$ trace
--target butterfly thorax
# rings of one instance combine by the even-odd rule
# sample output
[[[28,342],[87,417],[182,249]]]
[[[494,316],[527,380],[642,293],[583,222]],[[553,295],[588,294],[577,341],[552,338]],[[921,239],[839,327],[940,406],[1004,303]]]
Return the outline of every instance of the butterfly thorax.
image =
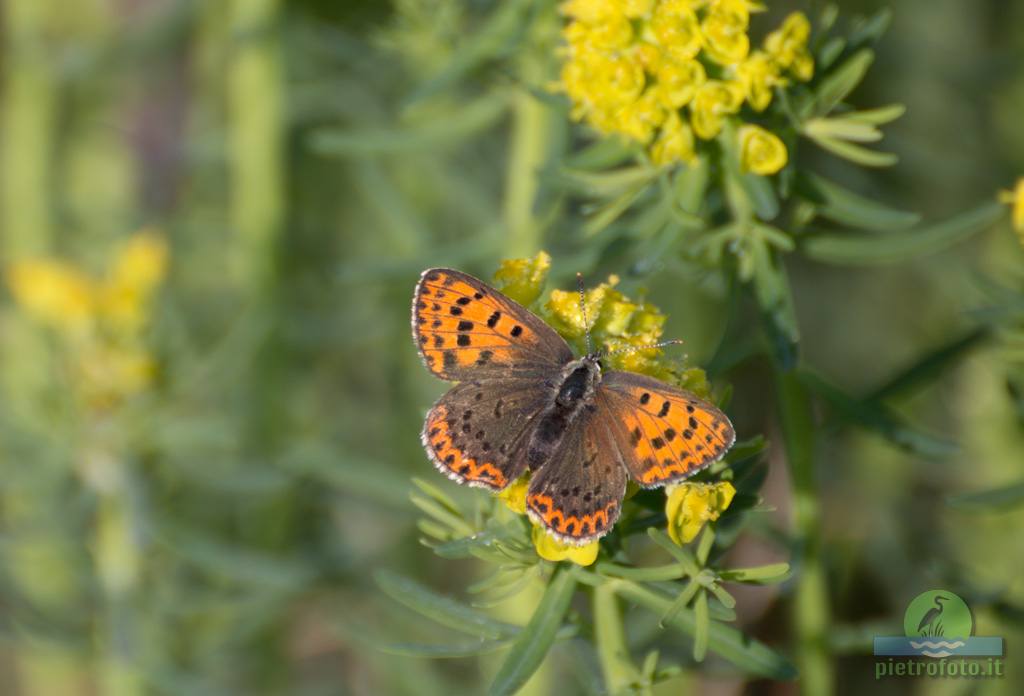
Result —
[[[528,465],[532,471],[548,460],[557,448],[569,427],[584,410],[593,410],[595,390],[601,379],[601,369],[596,356],[589,355],[565,364],[557,380],[550,381],[551,395],[549,403],[538,416],[537,426],[533,433],[526,451]]]

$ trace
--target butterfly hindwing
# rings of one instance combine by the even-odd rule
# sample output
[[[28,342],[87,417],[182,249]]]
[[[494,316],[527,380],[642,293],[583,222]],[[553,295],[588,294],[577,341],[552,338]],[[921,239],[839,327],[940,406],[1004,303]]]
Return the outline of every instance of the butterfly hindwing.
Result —
[[[527,497],[527,511],[532,519],[545,527],[550,534],[563,543],[582,545],[602,537],[612,528],[619,516],[627,479],[623,456],[600,412],[585,410],[570,426],[554,455],[531,476]]]
[[[726,415],[715,406],[686,391],[649,377],[629,372],[612,371],[605,374],[598,391],[598,408],[605,412],[621,449],[627,453],[626,464],[632,478],[643,487],[661,486],[684,479],[721,458],[735,442],[735,430]]]
[[[502,489],[526,470],[526,460],[521,451],[525,445],[534,420],[541,409],[545,395],[542,385],[535,380],[506,379],[502,380],[475,380],[461,383],[450,390],[434,405],[427,416],[420,439],[436,467],[457,482],[497,491]]]
[[[476,278],[455,270],[437,268],[425,270],[417,284],[412,305],[413,332],[419,351],[428,369],[440,378],[455,381],[524,375],[541,376],[556,370],[574,357],[569,346],[554,330],[524,307]]]

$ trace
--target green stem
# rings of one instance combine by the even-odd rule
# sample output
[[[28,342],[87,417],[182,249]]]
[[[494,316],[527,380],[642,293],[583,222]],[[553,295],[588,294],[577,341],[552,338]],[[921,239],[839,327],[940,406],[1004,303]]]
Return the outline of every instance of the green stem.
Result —
[[[593,608],[595,640],[607,694],[625,693],[631,684],[639,680],[638,671],[631,661],[625,637],[617,600],[611,583],[604,583],[593,589]]]
[[[6,262],[22,256],[43,254],[50,247],[52,234],[50,208],[56,91],[54,67],[49,60],[50,53],[44,39],[56,4],[39,0],[7,0],[3,10],[4,34],[2,120],[2,144],[0,148],[0,223],[2,227],[2,257]]]
[[[539,100],[528,89],[520,87],[513,98],[511,135],[504,201],[504,222],[507,240],[503,252],[508,257],[530,256],[539,251],[542,244],[542,226],[535,213],[539,183],[539,173],[547,161],[565,121],[564,117]],[[552,23],[557,24],[560,20],[553,4],[534,18],[530,30],[535,38],[523,60],[521,71],[522,81],[527,85],[541,85],[549,78],[552,50],[546,37],[555,34],[550,30]]]
[[[283,153],[283,69],[277,27],[279,0],[232,0],[228,25],[229,37],[234,47],[227,75],[229,168],[231,187],[231,218],[233,229],[238,236],[236,267],[243,289],[263,293],[275,270],[275,258],[284,210]]]
[[[834,676],[827,634],[829,619],[827,580],[823,562],[820,529],[821,516],[814,472],[814,427],[809,396],[793,371],[777,371],[779,407],[782,432],[794,488],[794,499],[796,544],[800,554],[800,570],[794,595],[793,619],[797,637],[797,659],[804,693],[825,696],[834,692]]]

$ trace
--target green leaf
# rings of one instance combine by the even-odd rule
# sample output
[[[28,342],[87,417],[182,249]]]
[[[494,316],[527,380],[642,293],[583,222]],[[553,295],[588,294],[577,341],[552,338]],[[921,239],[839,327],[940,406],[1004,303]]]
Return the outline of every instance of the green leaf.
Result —
[[[646,190],[647,185],[643,184],[626,191],[621,195],[600,208],[589,217],[583,228],[583,234],[589,237],[600,232],[626,212]]]
[[[988,490],[951,496],[946,500],[950,506],[967,511],[978,512],[1003,511],[1024,506],[1024,480],[1022,482]]]
[[[694,215],[698,214],[705,200],[710,173],[708,157],[701,157],[697,161],[680,167],[677,172],[673,183],[676,193],[676,203],[681,210]]]
[[[719,571],[719,576],[722,581],[755,584],[767,584],[781,582],[787,578],[790,568],[788,563],[783,562],[748,568],[736,568]]]
[[[800,370],[799,375],[800,382],[827,402],[839,414],[848,421],[875,432],[902,448],[925,456],[936,457],[947,456],[958,451],[956,443],[922,431],[909,426],[882,404],[862,401],[848,395],[816,374],[807,370]]]
[[[701,591],[697,593],[694,609],[694,629],[693,658],[698,662],[702,662],[706,656],[708,646],[710,630],[710,620],[708,612],[708,597],[706,591]]]
[[[750,173],[740,174],[740,182],[753,205],[755,213],[760,220],[769,221],[775,218],[779,212],[779,203],[773,187],[770,178]]]
[[[407,100],[407,106],[438,93],[451,85],[487,61],[508,53],[514,46],[522,32],[529,9],[533,4],[533,0],[509,0],[495,5],[496,9],[483,25],[464,35],[464,43],[457,48],[452,59],[438,74],[422,83]]]
[[[920,222],[920,215],[910,212],[897,210],[871,200],[852,192],[829,180],[813,174],[807,174],[801,178],[800,185],[810,187],[821,202],[818,206],[819,214],[835,222],[857,228],[874,231],[897,231],[909,228]]]
[[[879,10],[869,17],[857,21],[849,36],[850,46],[858,46],[867,43],[875,43],[883,36],[891,23],[893,14],[890,8],[886,7]]]
[[[505,111],[509,101],[504,96],[492,94],[476,100],[450,114],[432,114],[428,121],[404,127],[380,128],[343,129],[326,127],[314,130],[308,138],[308,145],[316,153],[328,156],[357,156],[404,153],[438,147],[459,142],[495,124]]]
[[[978,327],[928,352],[908,367],[896,374],[875,390],[867,397],[867,401],[882,401],[894,395],[903,393],[934,378],[958,360],[967,352],[982,343],[989,335],[988,327]]]
[[[644,582],[668,581],[680,578],[683,574],[683,570],[679,564],[674,564],[649,567],[635,567],[623,566],[608,562],[599,562],[594,569],[601,575],[634,580]]]
[[[594,172],[564,167],[557,170],[549,175],[550,183],[570,191],[594,197],[605,198],[616,196],[627,190],[632,190],[639,186],[642,187],[654,180],[658,175],[658,170],[647,166],[639,165],[606,171]]]
[[[555,639],[557,633],[575,591],[577,566],[563,564],[556,569],[542,598],[530,620],[516,639],[508,655],[498,671],[489,689],[490,696],[509,696],[519,690],[539,667]]]
[[[735,665],[746,673],[771,679],[782,680],[794,679],[797,675],[795,668],[782,656],[760,642],[745,635],[733,627],[717,622],[711,622],[708,633],[707,646],[710,651]],[[612,580],[613,586],[617,594],[642,606],[660,616],[665,615],[671,606],[672,598],[627,580]],[[683,608],[665,625],[694,637],[696,630],[696,619],[693,611]]]
[[[934,253],[963,241],[1001,220],[1005,215],[1005,206],[993,200],[943,222],[913,229],[899,235],[873,236],[842,234],[820,234],[806,239],[802,248],[806,255],[817,260],[831,263],[865,265],[896,263],[918,256]]]
[[[383,652],[390,654],[409,657],[419,657],[436,659],[443,658],[462,658],[490,654],[508,646],[511,641],[507,640],[483,640],[479,641],[469,641],[461,643],[443,644],[393,643],[375,643],[374,647]]]
[[[900,118],[906,111],[905,105],[897,103],[873,109],[857,111],[843,114],[845,119],[858,121],[874,125],[882,125]]]
[[[378,585],[388,596],[412,610],[443,625],[483,639],[507,639],[520,633],[520,627],[493,619],[461,603],[433,592],[412,580],[385,570],[375,572],[374,577]]]
[[[607,583],[594,588],[593,595],[594,638],[606,690],[609,694],[625,693],[631,683],[639,681],[641,674],[631,660],[624,634],[618,598]]]
[[[875,151],[832,137],[819,136],[811,137],[813,141],[823,148],[842,158],[865,167],[875,167],[879,168],[892,166],[898,162],[898,158],[895,154]]]
[[[629,140],[624,137],[611,136],[603,137],[577,151],[566,156],[563,163],[565,170],[594,170],[598,172],[609,169],[635,157],[640,150],[636,141]]]
[[[883,135],[874,125],[845,117],[822,118],[811,118],[803,124],[802,132],[811,139],[826,138],[833,138],[841,140],[859,142],[876,142],[882,139]]]
[[[817,56],[815,60],[815,65],[816,69],[823,72],[828,70],[842,53],[846,46],[846,40],[842,37],[835,36],[829,38],[821,47],[817,52]]]
[[[815,99],[813,105],[814,114],[821,117],[832,111],[862,80],[874,59],[874,51],[865,48],[858,51],[845,60],[842,64],[824,78],[815,91]]]

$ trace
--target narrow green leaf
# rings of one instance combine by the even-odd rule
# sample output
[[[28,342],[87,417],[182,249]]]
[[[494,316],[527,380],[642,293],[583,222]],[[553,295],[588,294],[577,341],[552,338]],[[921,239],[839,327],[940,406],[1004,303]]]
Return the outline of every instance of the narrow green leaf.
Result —
[[[436,114],[428,121],[406,127],[343,129],[325,127],[313,131],[308,140],[309,147],[318,154],[329,156],[352,156],[403,153],[415,150],[422,150],[462,141],[496,123],[506,109],[508,102],[504,96],[488,95],[442,117]]]
[[[846,47],[846,40],[842,37],[835,36],[829,38],[818,51],[815,61],[815,66],[816,70],[823,72],[827,71],[834,63]]]
[[[663,628],[673,620],[680,610],[688,606],[701,588],[701,585],[696,578],[691,578],[687,583],[684,588],[673,601],[667,610],[659,619],[659,627]]]
[[[708,610],[708,597],[706,591],[701,591],[697,593],[694,609],[694,629],[693,656],[694,660],[701,663],[706,657],[709,639],[710,629],[710,620]]]
[[[598,172],[610,169],[636,156],[639,150],[636,142],[622,137],[602,137],[576,152],[567,155],[564,161],[565,170],[593,170]]]
[[[989,335],[988,327],[979,327],[969,331],[938,347],[929,351],[892,377],[866,397],[866,401],[882,401],[894,395],[904,393],[935,378],[954,363],[960,359],[969,351],[981,344]]]
[[[607,562],[599,562],[594,569],[600,574],[613,577],[629,579],[643,582],[668,581],[680,578],[683,574],[683,570],[679,564],[637,568],[619,565]]]
[[[814,113],[818,116],[823,116],[827,114],[847,96],[862,80],[874,59],[874,52],[866,48],[858,51],[845,60],[842,64],[824,78],[819,85],[815,92]]]
[[[822,117],[810,119],[803,124],[803,133],[812,139],[825,138],[834,138],[842,140],[858,142],[877,142],[883,138],[881,131],[871,124],[843,117],[826,118]]]
[[[906,111],[905,105],[898,103],[872,109],[857,111],[849,113],[843,114],[844,118],[874,125],[882,125],[900,118]]]
[[[873,236],[842,234],[822,234],[807,238],[803,245],[804,253],[814,259],[831,263],[844,264],[869,265],[901,262],[914,257],[937,252],[963,241],[994,224],[1005,216],[1005,206],[994,200],[942,222],[913,229],[899,235]]]
[[[597,652],[607,693],[617,694],[626,692],[630,684],[639,681],[640,674],[630,657],[624,633],[618,598],[609,584],[603,584],[593,590],[593,600],[594,634]]]
[[[720,571],[719,576],[723,581],[756,584],[765,584],[779,582],[786,579],[791,566],[784,562],[755,567],[729,569]]]
[[[868,43],[875,43],[883,36],[891,23],[893,14],[891,8],[886,7],[879,10],[872,15],[855,23],[854,27],[849,36],[850,46],[857,46]]]
[[[717,622],[711,622],[708,638],[708,650],[735,665],[746,673],[779,680],[794,679],[797,675],[795,668],[782,656],[760,642],[745,635],[733,627]],[[660,616],[666,614],[672,603],[672,598],[638,584],[625,580],[613,580],[613,586],[617,594],[642,606]],[[694,637],[696,620],[692,610],[682,609],[665,625]]]
[[[863,166],[879,168],[891,166],[898,162],[898,157],[892,153],[874,151],[846,141],[831,137],[820,136],[811,138],[816,143],[823,148],[842,158]]]
[[[541,664],[553,642],[575,591],[577,566],[563,564],[556,569],[543,596],[532,617],[516,639],[508,655],[498,671],[489,689],[490,696],[509,696],[520,689]]]
[[[874,231],[897,231],[909,228],[920,222],[920,214],[894,209],[859,195],[825,178],[809,173],[800,179],[800,187],[810,187],[816,198],[820,198],[819,214],[835,222],[857,228]]]
[[[461,643],[443,644],[393,643],[384,643],[374,644],[374,647],[385,653],[408,657],[419,657],[435,659],[446,658],[462,658],[490,654],[508,646],[511,640],[482,640],[480,641],[469,641]]]
[[[1022,482],[988,490],[951,496],[946,500],[950,506],[967,511],[978,512],[988,512],[1003,511],[1024,506],[1024,480]]]
[[[618,197],[596,211],[583,226],[583,233],[587,236],[593,236],[607,227],[629,209],[644,192],[646,188],[646,183],[626,191]]]
[[[779,214],[779,202],[769,177],[749,173],[739,175],[740,181],[754,207],[754,211],[758,218],[765,221],[773,220]]]
[[[409,579],[386,570],[375,572],[374,577],[378,585],[388,596],[412,610],[445,626],[485,639],[503,639],[513,637],[521,631],[520,627],[493,619],[455,600],[438,594]]]
[[[633,189],[653,181],[658,176],[658,169],[640,165],[599,172],[593,172],[577,169],[561,168],[548,175],[551,185],[558,186],[570,191],[594,197],[605,198],[618,195],[628,189]]]
[[[949,456],[957,451],[956,443],[922,431],[908,425],[885,406],[875,402],[865,402],[848,395],[840,389],[809,370],[801,370],[798,375],[801,383],[829,403],[831,407],[847,421],[877,433],[899,447],[925,456],[936,457]]]
[[[495,10],[482,25],[464,36],[464,43],[457,48],[451,60],[438,74],[422,83],[407,100],[407,106],[427,98],[445,89],[487,61],[508,53],[514,46],[522,31],[523,23],[534,0],[508,0],[494,5]]]

